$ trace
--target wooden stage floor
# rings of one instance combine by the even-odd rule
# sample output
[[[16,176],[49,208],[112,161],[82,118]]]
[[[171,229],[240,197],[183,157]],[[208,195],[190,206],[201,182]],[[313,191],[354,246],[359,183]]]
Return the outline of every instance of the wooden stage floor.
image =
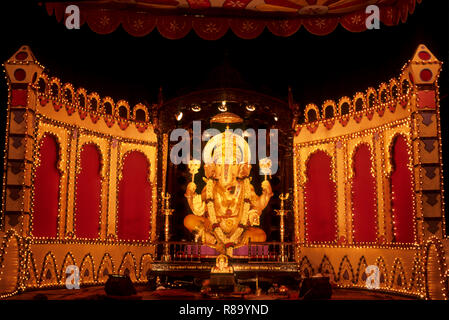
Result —
[[[47,298],[49,300],[107,300],[103,286],[95,286],[82,288],[78,290],[58,289],[54,289],[30,291],[10,297],[6,300],[38,300]],[[149,291],[147,287],[142,285],[136,286],[137,295],[139,300],[205,300],[199,292],[192,292],[182,289],[171,289],[155,291]],[[415,300],[415,298],[366,290],[346,289],[338,289],[333,289],[332,300]],[[250,294],[245,296],[244,300],[274,300],[283,299],[296,300],[298,295],[298,291],[289,291],[289,297],[274,295],[262,295],[258,296]]]

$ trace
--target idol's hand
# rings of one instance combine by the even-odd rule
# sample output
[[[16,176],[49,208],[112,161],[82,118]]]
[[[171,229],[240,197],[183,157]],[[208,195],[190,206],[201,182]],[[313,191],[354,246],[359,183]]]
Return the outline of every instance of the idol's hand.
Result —
[[[249,221],[251,226],[256,226],[260,225],[260,223],[259,212],[256,210],[250,210],[249,215]]]
[[[264,182],[263,180],[261,187],[262,185],[262,190],[264,194],[271,195],[272,195],[272,191],[271,184],[270,185],[269,181],[265,180]]]
[[[195,193],[196,189],[196,184],[194,182],[190,182],[187,187],[186,192],[186,196],[191,196]]]

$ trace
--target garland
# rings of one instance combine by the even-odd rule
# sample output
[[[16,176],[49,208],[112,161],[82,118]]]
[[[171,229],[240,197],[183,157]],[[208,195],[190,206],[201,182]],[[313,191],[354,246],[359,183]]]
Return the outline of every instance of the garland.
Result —
[[[244,179],[244,198],[243,215],[241,221],[238,228],[234,231],[230,237],[226,237],[217,220],[213,199],[213,188],[214,184],[212,179],[208,179],[206,186],[206,193],[207,199],[206,199],[209,217],[212,224],[213,231],[218,239],[223,243],[224,243],[226,247],[230,247],[237,243],[237,241],[242,234],[244,230],[244,226],[247,224],[251,202],[250,201],[250,195],[249,179]]]

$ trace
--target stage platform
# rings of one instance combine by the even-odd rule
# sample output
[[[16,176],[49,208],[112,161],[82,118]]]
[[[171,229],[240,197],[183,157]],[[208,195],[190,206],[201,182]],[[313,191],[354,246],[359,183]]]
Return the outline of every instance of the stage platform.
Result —
[[[54,289],[30,291],[17,295],[11,297],[5,300],[40,300],[44,299],[53,300],[108,300],[104,291],[104,286],[95,286],[82,288],[78,290],[58,289]],[[192,292],[182,289],[173,289],[150,291],[145,285],[136,286],[137,295],[134,299],[143,300],[210,300],[210,298],[205,298],[198,292]],[[366,290],[343,289],[335,288],[331,300],[417,300],[410,297]],[[287,296],[261,294],[263,295],[258,296],[251,294],[243,296],[243,300],[298,300],[298,291],[289,291]]]
[[[278,263],[265,262],[243,263],[238,262],[232,264],[237,279],[241,279],[254,278],[254,276],[275,278],[279,277],[288,276],[295,278],[299,276],[299,267],[297,263]],[[212,259],[207,261],[189,262],[156,262],[152,264],[152,273],[157,276],[163,276],[182,277],[189,276],[202,279],[209,278],[211,269],[216,264]]]

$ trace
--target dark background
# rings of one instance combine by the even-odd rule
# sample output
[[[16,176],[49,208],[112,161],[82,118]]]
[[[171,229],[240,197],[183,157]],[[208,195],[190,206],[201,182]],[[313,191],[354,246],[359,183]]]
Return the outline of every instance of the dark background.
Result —
[[[40,63],[47,67],[49,75],[59,77],[62,82],[71,82],[76,88],[83,87],[90,91],[97,91],[102,97],[110,95],[114,100],[125,99],[133,105],[139,102],[155,103],[160,85],[166,100],[187,92],[199,86],[210,77],[211,70],[222,64],[225,59],[240,72],[241,77],[256,90],[287,100],[288,85],[292,87],[295,100],[303,107],[312,102],[320,105],[326,99],[337,99],[345,95],[351,96],[358,91],[364,91],[370,86],[377,87],[381,83],[399,75],[401,67],[412,57],[418,45],[424,43],[444,64],[440,80],[441,109],[444,161],[449,147],[448,111],[449,13],[449,2],[440,0],[423,0],[405,24],[392,27],[381,25],[381,29],[352,34],[339,26],[332,34],[323,37],[310,34],[303,27],[291,37],[285,38],[277,37],[266,31],[255,40],[242,40],[229,31],[222,39],[214,41],[201,40],[192,30],[186,38],[178,40],[169,40],[162,37],[156,29],[150,34],[142,38],[136,38],[129,35],[120,27],[110,35],[97,35],[85,25],[79,30],[68,30],[52,16],[48,16],[44,7],[33,1],[1,0],[0,11],[0,61],[6,61],[21,45],[29,45]],[[0,108],[6,111],[7,88],[5,79],[0,79]],[[3,112],[0,121],[0,132],[4,132],[6,119]],[[4,145],[4,135],[0,134],[0,145]],[[445,185],[449,186],[449,174],[446,174]],[[3,160],[3,149],[0,156]]]

